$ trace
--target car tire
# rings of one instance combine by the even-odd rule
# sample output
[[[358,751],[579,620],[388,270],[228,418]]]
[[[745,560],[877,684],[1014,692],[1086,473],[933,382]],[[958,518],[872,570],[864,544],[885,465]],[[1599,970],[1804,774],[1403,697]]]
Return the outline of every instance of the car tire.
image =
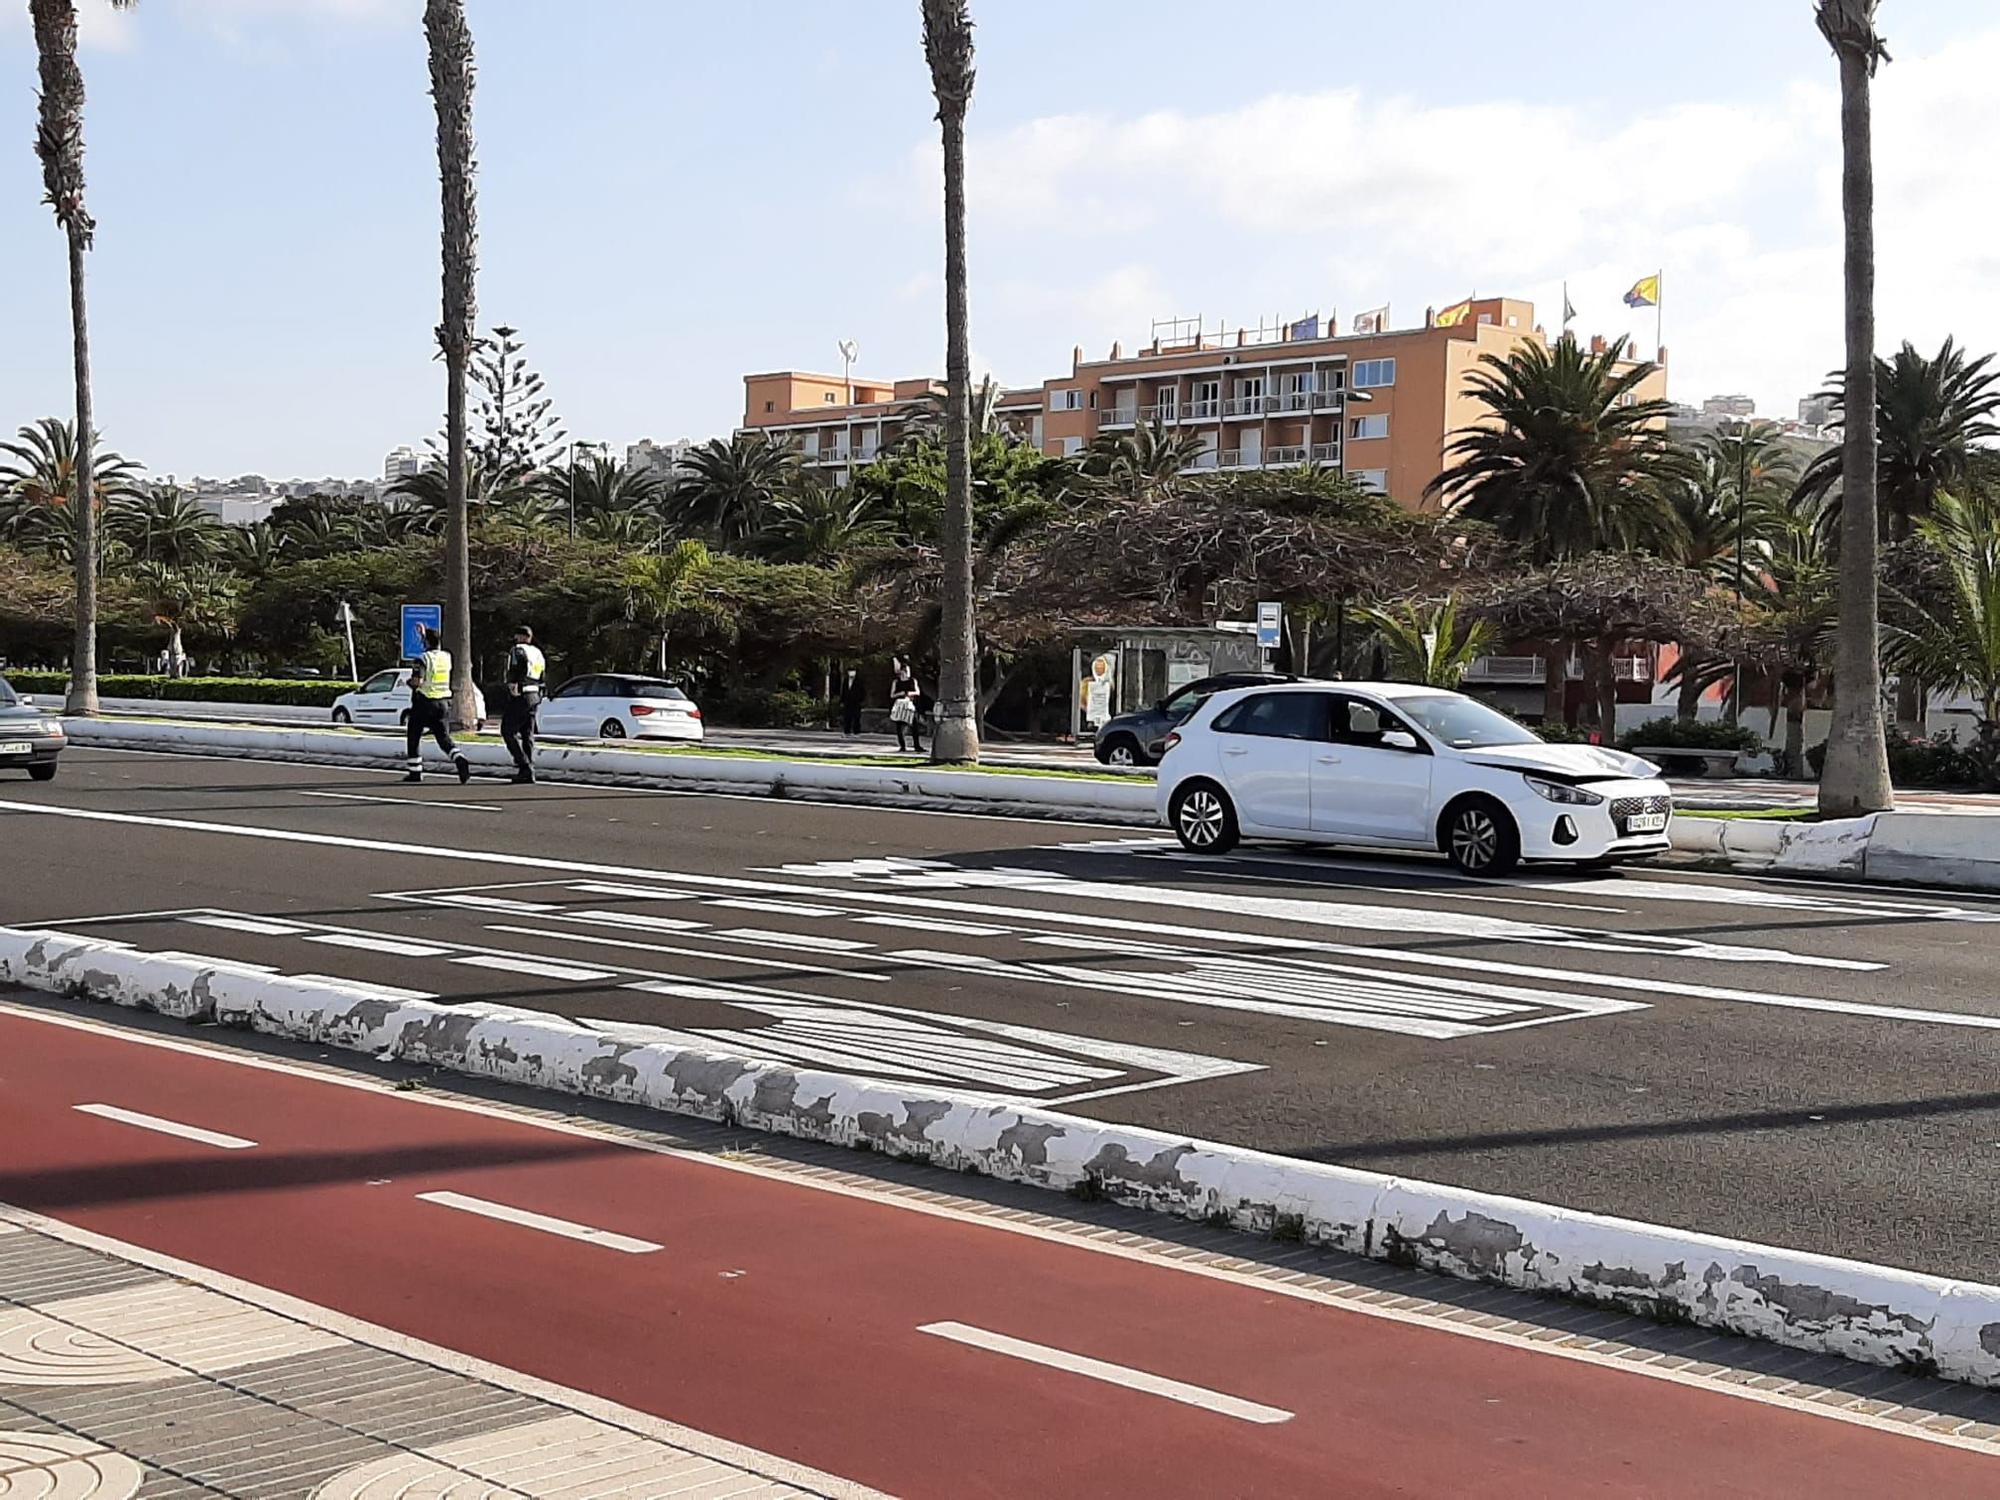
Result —
[[[1183,784],[1175,790],[1169,804],[1169,821],[1183,848],[1195,854],[1223,854],[1234,848],[1240,837],[1239,825],[1232,803],[1223,789],[1211,781],[1197,780]]]
[[[1440,843],[1449,860],[1461,873],[1482,878],[1503,875],[1512,871],[1520,861],[1520,841],[1518,829],[1510,813],[1496,800],[1485,797],[1469,797],[1452,804],[1441,823]]]
[[[42,782],[52,781],[56,776],[58,768],[57,764],[53,762],[31,765],[27,768],[30,778],[35,781]]]
[[[627,737],[627,732],[622,722],[615,719],[608,719],[600,726],[599,737],[606,739],[623,739]]]
[[[1149,763],[1137,741],[1129,735],[1119,735],[1106,742],[1097,752],[1098,759],[1105,765],[1120,767],[1142,767]]]
[[[345,708],[334,708],[332,715],[332,722],[336,725],[344,726],[351,725],[352,721],[350,713]]]

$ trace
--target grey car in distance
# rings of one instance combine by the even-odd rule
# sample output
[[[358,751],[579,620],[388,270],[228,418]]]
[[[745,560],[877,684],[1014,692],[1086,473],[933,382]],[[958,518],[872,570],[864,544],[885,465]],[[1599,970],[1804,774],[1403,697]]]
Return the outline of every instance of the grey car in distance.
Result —
[[[1217,692],[1230,689],[1298,681],[1296,677],[1274,673],[1243,671],[1217,674],[1188,682],[1151,706],[1111,718],[1095,732],[1094,753],[1101,763],[1114,766],[1150,766],[1160,761],[1166,736],[1193,713],[1207,697]]]
[[[67,742],[61,719],[55,711],[35,708],[24,703],[4,678],[0,678],[0,768],[26,769],[31,778],[40,781],[52,780],[56,774],[59,756]]]

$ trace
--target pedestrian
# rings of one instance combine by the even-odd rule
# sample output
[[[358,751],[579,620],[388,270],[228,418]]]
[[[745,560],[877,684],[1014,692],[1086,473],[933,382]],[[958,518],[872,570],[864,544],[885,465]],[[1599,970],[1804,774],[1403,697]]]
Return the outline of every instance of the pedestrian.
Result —
[[[898,740],[898,751],[911,750],[920,755],[923,751],[918,713],[922,694],[911,666],[900,656],[892,659],[892,680],[890,718]]]
[[[534,762],[537,715],[545,686],[546,662],[544,655],[533,643],[534,635],[531,627],[523,623],[517,629],[506,672],[506,693],[501,720],[503,738],[516,767],[515,784],[533,784],[536,780]]]
[[[406,729],[406,782],[415,783],[422,781],[421,745],[426,732],[432,735],[446,756],[452,760],[461,785],[469,781],[471,773],[470,762],[456,748],[449,729],[449,707],[453,662],[450,654],[441,648],[439,632],[428,627],[421,627],[424,651],[416,660],[410,676],[411,700]]]
[[[843,734],[852,737],[861,734],[862,714],[866,692],[857,669],[850,667],[847,671],[839,696]]]

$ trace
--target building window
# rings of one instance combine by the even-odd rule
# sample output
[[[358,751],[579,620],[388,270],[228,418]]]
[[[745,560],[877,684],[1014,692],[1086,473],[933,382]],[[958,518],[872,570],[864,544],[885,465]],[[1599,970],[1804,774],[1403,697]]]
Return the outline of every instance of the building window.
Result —
[[[1062,456],[1076,456],[1082,452],[1084,445],[1084,439],[1080,436],[1067,436],[1062,439]]]
[[[1387,469],[1369,469],[1351,471],[1353,478],[1363,487],[1378,493],[1387,494]]]
[[[828,404],[833,404],[836,400],[836,394],[830,391],[823,394],[823,401]]]
[[[1350,383],[1354,389],[1367,389],[1394,386],[1396,377],[1396,360],[1392,358],[1359,361],[1354,364]]]
[[[1247,399],[1261,398],[1264,393],[1264,378],[1260,376],[1240,378],[1237,383],[1237,393],[1239,397]]]
[[[1082,391],[1076,389],[1060,389],[1050,392],[1050,410],[1078,410],[1083,408]]]
[[[1382,438],[1389,436],[1389,417],[1384,414],[1373,414],[1365,416],[1350,418],[1349,425],[1349,440],[1360,440]]]
[[[1156,392],[1155,399],[1158,414],[1162,420],[1170,420],[1176,415],[1178,392],[1176,387],[1164,387]]]
[[[1495,321],[1494,315],[1489,313],[1483,313],[1479,315],[1478,322],[1481,325],[1492,325]]]
[[[775,402],[767,400],[764,404],[764,412],[768,414],[773,413],[775,409]]]

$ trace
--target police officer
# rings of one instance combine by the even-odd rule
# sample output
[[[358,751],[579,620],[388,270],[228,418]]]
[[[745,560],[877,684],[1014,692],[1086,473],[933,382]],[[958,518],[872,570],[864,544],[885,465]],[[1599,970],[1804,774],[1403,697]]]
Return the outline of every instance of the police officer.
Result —
[[[469,781],[471,772],[470,762],[456,749],[449,730],[449,702],[451,694],[452,656],[441,648],[438,631],[421,627],[425,651],[417,658],[410,677],[411,701],[406,733],[406,782],[414,783],[422,781],[421,745],[426,732],[432,735],[443,752],[453,761],[461,785]]]
[[[503,738],[517,768],[513,781],[517,784],[533,784],[536,780],[534,765],[536,717],[542,698],[546,676],[546,661],[543,653],[535,646],[532,628],[524,624],[517,628],[506,674],[506,696],[502,716]]]

